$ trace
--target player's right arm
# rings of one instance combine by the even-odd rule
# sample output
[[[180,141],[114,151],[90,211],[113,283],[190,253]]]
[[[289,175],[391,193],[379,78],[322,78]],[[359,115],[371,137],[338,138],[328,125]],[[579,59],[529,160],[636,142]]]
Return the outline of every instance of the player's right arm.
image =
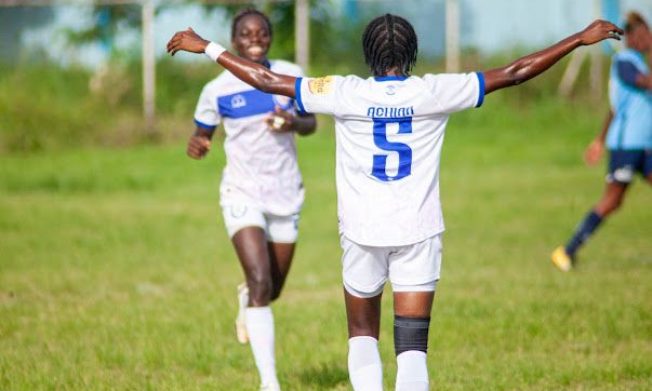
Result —
[[[521,58],[504,67],[494,69],[484,72],[485,84],[485,95],[496,90],[517,85],[537,76],[548,69],[562,58],[580,46],[592,45],[603,40],[611,38],[620,40],[620,36],[624,33],[621,29],[609,22],[601,20],[597,20],[583,30],[568,37],[554,45],[540,51]]]
[[[295,89],[296,77],[275,73],[262,65],[237,56],[225,51],[217,57],[217,62],[240,79],[257,89],[267,93],[282,95],[295,98]],[[195,53],[205,53],[206,48],[210,42],[204,39],[197,34],[189,27],[187,30],[176,33],[167,44],[167,51],[172,55],[179,51],[185,51]]]
[[[210,151],[211,143],[213,132],[207,130],[197,125],[195,132],[191,136],[188,141],[187,148],[187,155],[192,158],[198,160],[204,158],[206,154]]]
[[[197,159],[203,159],[210,150],[212,137],[217,127],[221,121],[221,117],[217,107],[217,93],[219,90],[219,85],[217,80],[213,80],[203,87],[199,97],[194,114],[195,130],[188,140],[186,153],[190,158]]]

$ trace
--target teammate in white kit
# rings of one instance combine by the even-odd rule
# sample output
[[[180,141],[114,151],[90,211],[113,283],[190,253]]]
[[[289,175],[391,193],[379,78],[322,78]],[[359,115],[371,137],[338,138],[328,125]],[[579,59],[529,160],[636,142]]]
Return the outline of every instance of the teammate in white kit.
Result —
[[[220,187],[220,200],[225,224],[247,279],[238,289],[240,310],[235,323],[239,342],[250,343],[261,379],[262,389],[271,390],[280,389],[275,367],[274,344],[274,323],[270,303],[279,296],[290,268],[297,238],[299,213],[304,199],[304,191],[297,161],[294,132],[305,136],[315,130],[316,122],[313,114],[295,114],[293,100],[285,96],[266,94],[241,81],[227,70],[205,86],[199,99],[195,114],[196,129],[188,144],[187,152],[190,157],[201,160],[208,152],[215,128],[222,122],[226,135],[224,146],[227,160]],[[272,29],[268,18],[261,12],[247,8],[235,16],[232,27],[232,45],[240,56],[276,72],[300,77],[303,73],[298,66],[284,61],[275,60],[269,61],[266,56],[272,40]]]
[[[374,76],[364,80],[356,76],[331,76],[314,79],[281,75],[230,54],[217,44],[203,40],[190,29],[176,34],[167,45],[171,55],[180,50],[206,54],[240,78],[258,89],[295,98],[301,111],[334,115],[336,125],[338,214],[340,222],[344,288],[349,334],[348,364],[350,380],[355,390],[382,390],[382,369],[377,344],[379,334],[381,299],[384,284],[388,278],[392,284],[394,300],[394,341],[398,367],[396,390],[428,390],[426,357],[431,309],[441,264],[441,234],[444,228],[439,199],[439,159],[447,120],[451,113],[481,105],[485,95],[495,90],[519,84],[541,73],[576,48],[610,38],[618,38],[622,31],[609,22],[600,21],[546,49],[522,58],[505,67],[474,73],[409,76],[417,56],[417,38],[411,24],[402,18],[387,14],[371,21],[363,35],[363,48],[366,61]]]

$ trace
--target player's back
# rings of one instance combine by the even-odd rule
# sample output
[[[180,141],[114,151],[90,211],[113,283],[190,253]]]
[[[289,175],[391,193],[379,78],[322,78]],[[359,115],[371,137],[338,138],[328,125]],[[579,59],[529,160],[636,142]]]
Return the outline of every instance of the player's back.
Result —
[[[481,74],[459,75],[427,75],[422,78],[390,76],[364,79],[354,76],[335,76],[301,82],[298,98],[299,104],[309,111],[333,114],[336,122],[337,154],[337,181],[340,227],[342,233],[350,239],[361,244],[380,246],[404,245],[419,242],[444,230],[439,198],[439,162],[445,127],[450,113],[480,104],[483,84]]]

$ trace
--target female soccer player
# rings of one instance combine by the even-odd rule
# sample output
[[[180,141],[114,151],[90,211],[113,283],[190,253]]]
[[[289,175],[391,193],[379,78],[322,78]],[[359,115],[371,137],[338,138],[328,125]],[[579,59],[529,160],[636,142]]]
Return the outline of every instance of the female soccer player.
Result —
[[[396,390],[428,390],[426,358],[431,308],[440,271],[441,255],[441,235],[444,229],[439,197],[439,160],[446,124],[450,113],[481,105],[486,94],[502,88],[519,84],[541,73],[576,48],[619,36],[623,32],[611,23],[600,21],[546,49],[522,58],[505,67],[474,73],[409,76],[417,56],[417,38],[411,24],[401,17],[388,14],[372,20],[364,31],[362,42],[365,59],[374,76],[367,79],[351,76],[331,76],[320,78],[300,78],[276,73],[264,67],[230,54],[221,46],[203,39],[191,30],[176,33],[168,43],[168,52],[173,54],[180,50],[206,54],[244,81],[261,90],[296,98],[300,110],[333,115],[336,123],[336,174],[343,268],[343,280],[349,335],[348,363],[350,380],[355,390],[382,390],[382,372],[378,346],[381,295],[387,278],[391,281],[394,298],[394,341],[398,367]]]
[[[583,219],[566,245],[558,247],[552,254],[552,263],[562,271],[570,271],[575,263],[577,252],[585,241],[589,238],[605,219],[619,208],[624,199],[626,191],[638,171],[652,185],[652,75],[648,64],[652,61],[652,34],[647,23],[640,14],[632,12],[628,15],[625,27],[626,49],[614,55],[611,68],[610,81],[610,98],[611,110],[599,135],[589,146],[586,153],[587,164],[596,164],[604,151],[605,141],[610,154],[606,187],[602,197]],[[645,54],[648,60],[646,65]]]
[[[188,142],[187,154],[193,159],[201,159],[208,153],[215,128],[222,121],[226,135],[224,145],[227,161],[220,188],[220,199],[225,225],[245,274],[246,282],[237,289],[240,309],[236,322],[238,340],[242,343],[249,341],[261,379],[262,389],[275,390],[280,389],[275,367],[274,346],[274,323],[270,303],[279,296],[290,268],[297,238],[299,213],[304,199],[304,191],[296,157],[295,134],[305,135],[312,133],[317,125],[313,114],[294,114],[293,101],[287,97],[269,94],[254,89],[237,78],[227,70],[205,86],[200,96],[195,115],[196,130]],[[245,9],[235,16],[232,26],[232,45],[240,57],[272,71],[300,77],[303,73],[298,66],[287,62],[266,59],[272,38],[272,25],[264,14],[253,9]]]

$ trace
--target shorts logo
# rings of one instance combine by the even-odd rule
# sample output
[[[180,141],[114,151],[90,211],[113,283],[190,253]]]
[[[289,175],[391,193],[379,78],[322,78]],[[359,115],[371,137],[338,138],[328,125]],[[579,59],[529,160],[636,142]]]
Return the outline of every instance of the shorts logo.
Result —
[[[633,168],[630,166],[626,166],[621,168],[617,169],[613,172],[613,179],[619,182],[626,183],[628,183],[632,181],[634,174]]]
[[[238,95],[233,96],[231,100],[231,104],[232,108],[241,108],[247,105],[247,101],[243,95],[238,94]]]
[[[292,216],[293,222],[293,223],[295,231],[298,231],[299,221],[299,214],[295,214]]]
[[[240,205],[238,206],[231,206],[230,209],[230,213],[233,218],[239,218],[243,217],[246,213],[247,211],[247,207],[245,206]]]
[[[333,76],[326,76],[326,77],[311,79],[308,84],[310,92],[315,95],[327,95],[332,92],[333,80]]]

